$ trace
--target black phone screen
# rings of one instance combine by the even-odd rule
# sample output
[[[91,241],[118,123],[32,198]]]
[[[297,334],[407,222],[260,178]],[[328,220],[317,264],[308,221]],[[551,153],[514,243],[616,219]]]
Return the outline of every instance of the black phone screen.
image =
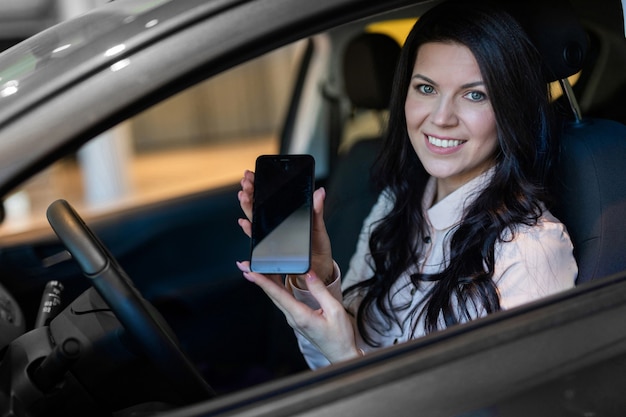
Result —
[[[312,209],[312,196],[314,188],[314,158],[309,155],[262,155],[256,160],[252,231],[251,270],[259,273],[290,274],[306,273],[310,267],[310,256]]]

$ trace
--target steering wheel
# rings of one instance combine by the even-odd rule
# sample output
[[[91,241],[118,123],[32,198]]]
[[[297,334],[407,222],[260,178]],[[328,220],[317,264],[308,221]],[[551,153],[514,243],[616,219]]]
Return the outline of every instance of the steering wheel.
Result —
[[[176,341],[168,330],[164,320],[152,305],[145,300],[119,264],[97,237],[87,226],[70,204],[64,200],[57,200],[48,207],[47,218],[52,228],[66,248],[79,265],[84,275],[91,280],[93,286],[108,305],[134,341],[151,361],[173,384],[183,399],[191,403],[211,398],[216,395],[181,349]]]

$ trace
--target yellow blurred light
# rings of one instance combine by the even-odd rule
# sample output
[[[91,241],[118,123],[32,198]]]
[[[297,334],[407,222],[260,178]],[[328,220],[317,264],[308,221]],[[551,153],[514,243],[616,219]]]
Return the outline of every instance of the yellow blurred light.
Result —
[[[563,95],[563,91],[561,86],[559,82],[557,81],[556,81],[549,84],[550,92],[552,100],[556,100]],[[567,78],[570,84],[570,85],[574,86],[579,79],[581,74],[580,70],[579,72]]]
[[[370,24],[366,27],[366,31],[372,33],[380,33],[388,35],[397,41],[400,45],[404,44],[405,39],[417,20],[418,19],[410,19],[401,19],[378,22]]]

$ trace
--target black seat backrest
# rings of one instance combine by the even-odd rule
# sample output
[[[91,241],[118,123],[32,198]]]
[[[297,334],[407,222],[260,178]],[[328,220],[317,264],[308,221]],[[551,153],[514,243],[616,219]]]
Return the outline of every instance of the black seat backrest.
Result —
[[[347,45],[343,55],[342,70],[345,91],[353,107],[380,110],[387,109],[389,104],[395,70],[400,53],[400,46],[395,40],[388,36],[380,33],[362,33],[353,38]]]
[[[557,182],[557,206],[553,208],[554,213],[567,227],[573,242],[579,267],[578,283],[614,274],[626,270],[626,132],[626,126],[610,120],[588,119],[578,123],[572,123],[567,127],[562,139],[561,156],[558,167]]]
[[[372,136],[358,140],[345,153],[340,154],[335,168],[328,181],[325,214],[326,225],[331,239],[334,259],[345,274],[351,257],[355,250],[359,232],[364,220],[377,198],[377,193],[372,184],[370,171],[382,142],[381,131]],[[364,33],[355,37],[348,43],[343,56],[343,74],[346,93],[353,107],[361,109],[383,110],[388,108],[395,69],[400,52],[398,43],[387,35],[371,33]]]
[[[359,233],[362,227],[364,220],[369,213],[377,198],[377,192],[371,180],[371,168],[380,148],[382,140],[378,139],[370,139],[356,142],[345,155],[341,155],[336,168],[328,184],[325,211],[325,222],[332,244],[333,257],[345,275],[347,271],[350,259],[355,251]]]

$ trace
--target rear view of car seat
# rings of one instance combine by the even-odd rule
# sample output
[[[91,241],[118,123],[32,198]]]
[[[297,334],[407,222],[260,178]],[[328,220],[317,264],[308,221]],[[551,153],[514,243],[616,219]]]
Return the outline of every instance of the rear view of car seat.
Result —
[[[328,183],[325,216],[326,225],[331,239],[334,257],[342,271],[346,272],[351,257],[355,250],[359,232],[363,222],[377,198],[377,193],[372,184],[370,171],[382,142],[381,131],[375,136],[358,139],[344,154],[340,155],[336,167]],[[381,111],[388,108],[395,69],[400,52],[400,47],[397,42],[387,35],[371,33],[364,33],[357,36],[348,43],[343,56],[343,74],[346,93],[354,109],[367,109]]]

